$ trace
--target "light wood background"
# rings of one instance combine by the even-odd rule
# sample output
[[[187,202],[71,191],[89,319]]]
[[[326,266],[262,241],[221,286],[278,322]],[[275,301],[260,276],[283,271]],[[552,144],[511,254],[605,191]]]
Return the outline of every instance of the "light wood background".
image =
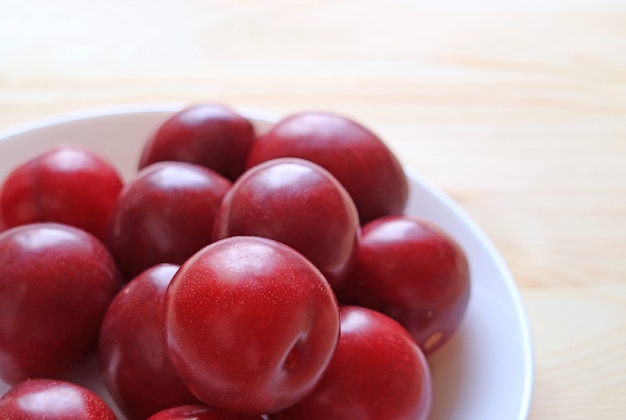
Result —
[[[112,0],[95,2],[71,0],[0,0],[0,129],[68,111],[112,105],[149,102],[219,102],[285,114],[306,109],[326,109],[348,114],[376,130],[407,164],[431,179],[461,204],[492,239],[510,267],[521,290],[532,327],[536,360],[532,419],[619,419],[626,413],[626,3],[622,0],[468,0],[316,1]]]

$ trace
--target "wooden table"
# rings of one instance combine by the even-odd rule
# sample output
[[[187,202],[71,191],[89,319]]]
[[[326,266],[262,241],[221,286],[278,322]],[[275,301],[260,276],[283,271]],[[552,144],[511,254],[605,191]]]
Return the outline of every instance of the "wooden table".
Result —
[[[464,207],[491,238],[510,267],[521,290],[532,328],[537,365],[531,418],[570,419],[623,418],[626,407],[626,3],[618,0],[442,1],[236,1],[112,0],[90,4],[74,0],[0,0],[0,129],[68,111],[128,103],[216,101],[285,114],[306,109],[334,110],[361,120],[383,136],[404,162],[437,183]]]

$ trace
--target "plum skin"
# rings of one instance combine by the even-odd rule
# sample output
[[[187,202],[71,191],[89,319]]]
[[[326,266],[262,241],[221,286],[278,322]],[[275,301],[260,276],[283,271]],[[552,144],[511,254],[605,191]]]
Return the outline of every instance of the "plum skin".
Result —
[[[342,282],[354,260],[360,227],[356,207],[342,185],[324,168],[307,160],[295,158],[278,158],[260,164],[248,170],[235,182],[224,198],[215,221],[214,239],[222,239],[229,236],[250,235],[266,237],[287,244],[300,252],[314,264],[334,287]]]
[[[356,263],[342,290],[337,292],[340,303],[365,306],[389,315],[405,327],[411,334],[427,356],[443,346],[459,327],[467,308],[471,292],[471,283],[469,261],[464,251],[457,242],[440,228],[416,216],[387,216],[364,225],[359,242]]]
[[[342,115],[325,112],[303,112],[287,116],[272,126],[268,132],[258,138],[252,146],[248,158],[248,169],[267,160],[283,157],[295,157],[309,160],[325,168],[343,185],[354,201],[362,224],[383,216],[402,213],[408,197],[408,183],[398,159],[380,137],[361,124]]]
[[[100,331],[98,349],[98,356],[101,373],[107,388],[122,411],[131,419],[144,419],[160,410],[174,406],[199,402],[182,382],[178,376],[167,355],[163,333],[165,319],[164,314],[165,292],[172,278],[180,266],[169,264],[159,264],[143,272],[126,285],[116,296],[110,304],[103,321]]]
[[[150,267],[161,263],[180,264],[198,250],[212,242],[214,221],[223,197],[232,185],[228,180],[214,171],[198,165],[180,162],[159,162],[144,168],[124,187],[113,210],[106,243],[115,259],[124,277],[128,281]]]
[[[160,125],[156,131],[145,144],[140,158],[139,169],[160,161],[178,161],[201,165],[217,172],[233,182],[244,172],[248,153],[251,146],[256,138],[255,130],[251,122],[235,111],[223,105],[206,103],[189,106],[173,115]]]
[[[209,406],[240,414],[257,415],[279,410],[294,403],[312,390],[330,361],[339,335],[339,319],[336,299],[328,283],[320,272],[301,254],[284,244],[267,238],[244,236],[223,239],[204,248],[184,263],[174,277],[166,293],[166,338],[169,355],[182,380],[199,399]]]
[[[339,343],[332,360],[317,387],[307,396],[296,404],[270,416],[271,420],[363,419],[410,420],[426,420],[430,412],[432,401],[432,380],[428,364],[424,355],[407,331],[396,321],[383,314],[366,308],[353,306],[341,306],[340,311],[341,322]]]
[[[99,327],[109,304],[122,286],[122,279],[112,258],[105,246],[92,235],[80,229],[56,223],[38,223],[12,228],[0,234],[0,307],[3,313],[0,322],[0,377],[8,383],[15,383],[31,377],[58,377],[65,374],[95,350]]]
[[[40,222],[54,222],[68,224],[86,230],[104,242],[108,227],[109,219],[112,209],[123,186],[121,177],[113,165],[95,152],[79,146],[68,145],[55,147],[31,159],[14,169],[4,181],[4,188],[0,187],[0,211],[7,227],[13,227],[25,224]]]

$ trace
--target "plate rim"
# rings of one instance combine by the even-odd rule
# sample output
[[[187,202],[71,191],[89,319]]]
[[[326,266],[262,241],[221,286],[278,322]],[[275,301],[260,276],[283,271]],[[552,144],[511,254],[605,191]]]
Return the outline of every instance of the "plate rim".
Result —
[[[478,239],[492,258],[505,283],[506,288],[510,293],[513,303],[515,312],[519,321],[522,341],[522,351],[524,363],[524,383],[522,388],[523,392],[520,399],[520,407],[519,420],[529,418],[533,394],[534,376],[534,351],[530,323],[520,290],[506,262],[493,243],[474,219],[453,199],[445,191],[411,167],[405,167],[406,176],[416,181],[452,210]]]

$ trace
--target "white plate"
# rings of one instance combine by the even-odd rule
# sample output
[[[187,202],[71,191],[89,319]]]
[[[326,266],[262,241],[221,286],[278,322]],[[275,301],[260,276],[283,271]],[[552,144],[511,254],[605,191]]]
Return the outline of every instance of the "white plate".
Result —
[[[406,212],[423,217],[439,225],[456,239],[467,252],[471,269],[472,293],[467,313],[460,328],[453,338],[429,359],[432,368],[435,400],[431,419],[436,420],[510,420],[527,418],[530,404],[533,378],[533,362],[530,332],[520,296],[510,272],[489,240],[461,208],[440,190],[410,168],[407,173],[411,191]],[[84,145],[112,160],[127,179],[133,175],[142,144],[150,133],[166,118],[184,105],[178,104],[163,104],[111,108],[64,115],[26,125],[0,134],[0,181],[14,166],[54,145],[68,143]],[[260,131],[264,129],[277,117],[265,113],[239,109],[255,123]],[[0,382],[0,394],[9,388]],[[89,384],[102,392],[101,384]]]

